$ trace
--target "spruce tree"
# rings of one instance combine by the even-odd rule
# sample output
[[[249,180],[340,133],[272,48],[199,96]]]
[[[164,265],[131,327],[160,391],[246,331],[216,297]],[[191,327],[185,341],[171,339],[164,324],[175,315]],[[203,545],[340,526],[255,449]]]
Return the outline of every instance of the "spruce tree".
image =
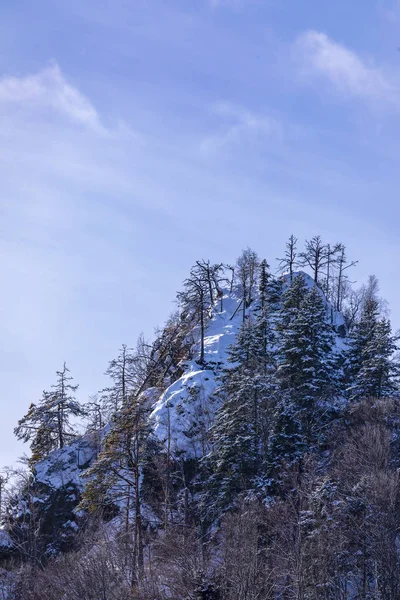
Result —
[[[235,343],[230,349],[228,360],[233,366],[225,370],[222,379],[222,383],[218,394],[222,403],[221,408],[217,413],[213,429],[213,449],[209,457],[213,468],[212,485],[217,494],[219,505],[227,505],[236,493],[247,488],[256,474],[258,459],[258,451],[259,407],[260,397],[259,380],[256,375],[258,354],[257,349],[256,332],[253,320],[248,318],[244,321]]]
[[[301,411],[313,407],[316,401],[328,399],[336,394],[336,358],[333,352],[334,340],[334,332],[327,319],[326,308],[319,289],[315,286],[307,292],[299,308],[295,308],[294,318],[281,333],[278,354],[279,365],[278,370],[278,376],[282,389],[289,392],[290,396]]]
[[[307,287],[304,278],[302,274],[297,274],[292,281],[284,291],[282,297],[281,306],[276,324],[277,331],[281,334],[283,332],[287,329],[290,323],[294,321],[307,293]]]
[[[335,410],[338,394],[337,359],[334,349],[334,332],[327,319],[326,308],[320,291],[315,285],[307,292],[297,276],[285,294],[285,303],[287,314],[283,313],[280,323],[280,335],[277,353],[278,359],[277,377],[280,385],[281,395],[277,413],[276,427],[271,444],[271,452],[276,463],[283,459],[290,460],[298,456],[307,445],[320,441],[321,437],[317,432],[323,429],[324,424]]]
[[[370,288],[367,292],[360,318],[351,331],[348,349],[344,351],[344,366],[347,397],[352,401],[370,397],[387,397],[398,391],[398,379],[400,372],[400,365],[394,354],[398,347],[398,336],[392,335],[390,321],[380,317],[380,310],[379,301],[374,290]]]
[[[261,474],[265,463],[276,399],[275,368],[273,349],[273,335],[266,297],[267,267],[265,262],[261,265],[260,282],[260,300],[252,314],[246,317],[234,343],[229,350],[228,361],[231,366],[224,370],[218,394],[221,401],[221,407],[216,416],[212,434],[213,438],[213,450],[207,458],[212,470],[210,481],[212,490],[211,495],[219,507],[227,506],[236,493],[250,489]]]

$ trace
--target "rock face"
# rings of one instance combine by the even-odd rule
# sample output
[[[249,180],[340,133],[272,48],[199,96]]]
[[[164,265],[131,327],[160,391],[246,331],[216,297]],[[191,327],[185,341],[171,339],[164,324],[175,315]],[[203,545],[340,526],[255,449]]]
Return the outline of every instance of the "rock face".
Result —
[[[79,530],[83,515],[78,514],[75,510],[80,500],[85,483],[83,475],[96,457],[99,449],[101,436],[92,434],[79,438],[70,446],[54,451],[44,460],[37,464],[30,481],[9,508],[9,530],[3,533],[8,544],[3,544],[3,558],[15,552],[27,557],[36,556],[37,561],[49,556],[72,548],[74,544],[74,534]]]

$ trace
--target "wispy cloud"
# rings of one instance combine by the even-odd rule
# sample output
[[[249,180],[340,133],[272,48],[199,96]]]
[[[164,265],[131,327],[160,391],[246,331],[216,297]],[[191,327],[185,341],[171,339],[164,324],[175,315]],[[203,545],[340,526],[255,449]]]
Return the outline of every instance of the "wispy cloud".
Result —
[[[229,103],[219,103],[213,107],[213,113],[221,118],[223,122],[222,126],[218,132],[206,137],[202,142],[201,147],[202,152],[206,154],[213,153],[227,146],[235,143],[249,137],[266,137],[282,138],[283,132],[281,123],[272,117],[261,115]]]
[[[58,65],[54,63],[35,74],[22,77],[5,76],[0,79],[0,104],[16,104],[46,108],[50,108],[73,122],[80,124],[92,130],[99,132],[104,130],[97,111],[90,101],[74,86],[67,82]]]
[[[294,48],[296,60],[303,75],[309,78],[322,78],[329,82],[336,91],[345,97],[351,97],[363,100],[374,106],[381,105],[390,106],[400,105],[400,90],[399,83],[382,68],[369,63],[347,47],[332,40],[324,33],[311,30],[304,33],[297,38]]]
[[[400,19],[400,0],[380,0],[378,3],[378,14],[391,23],[398,26]]]

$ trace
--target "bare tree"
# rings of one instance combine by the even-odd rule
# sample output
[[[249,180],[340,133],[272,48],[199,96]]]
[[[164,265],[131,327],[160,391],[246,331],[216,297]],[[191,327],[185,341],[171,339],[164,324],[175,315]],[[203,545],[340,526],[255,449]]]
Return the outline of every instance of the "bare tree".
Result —
[[[286,244],[286,248],[284,257],[275,259],[279,261],[278,272],[283,273],[289,272],[290,280],[291,283],[293,279],[293,275],[297,262],[297,246],[298,238],[292,234]]]
[[[310,240],[306,240],[305,245],[305,250],[299,254],[299,266],[307,266],[311,268],[315,283],[318,284],[320,276],[324,268],[333,264],[334,258],[340,250],[340,244],[336,244],[332,247],[328,244],[324,244],[322,241],[321,236],[315,236]]]
[[[351,261],[349,264],[346,254],[346,248],[344,244],[340,244],[339,246],[337,258],[336,262],[338,274],[337,272],[336,299],[336,310],[341,312],[343,305],[343,300],[345,295],[345,291],[348,286],[349,278],[348,280],[347,271],[348,269],[356,265],[359,261]]]
[[[242,297],[242,308],[243,322],[246,315],[246,309],[250,306],[254,299],[254,293],[256,288],[258,272],[260,261],[255,251],[247,247],[238,259],[236,265],[236,269],[235,271]]]

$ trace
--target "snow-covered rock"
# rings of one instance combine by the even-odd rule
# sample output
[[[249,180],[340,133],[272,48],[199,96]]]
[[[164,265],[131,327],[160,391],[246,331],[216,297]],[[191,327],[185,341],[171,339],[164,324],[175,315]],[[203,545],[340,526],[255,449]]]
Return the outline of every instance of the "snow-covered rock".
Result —
[[[157,437],[177,455],[183,454],[188,458],[197,458],[205,454],[202,445],[202,431],[211,425],[218,402],[214,395],[218,383],[217,379],[222,367],[226,366],[228,348],[233,343],[243,320],[240,294],[235,291],[231,294],[224,289],[222,311],[218,302],[206,329],[204,342],[205,356],[204,365],[201,365],[194,359],[186,363],[183,375],[166,390],[155,404],[151,416]],[[327,316],[337,332],[337,344],[338,351],[344,346],[342,337],[345,333],[345,323],[343,315],[332,307],[321,290],[319,290],[327,311]],[[306,272],[298,271],[293,276],[301,275],[308,289],[315,287],[314,280]],[[290,284],[289,275],[282,275],[282,291]],[[193,355],[198,357],[201,343],[197,342],[193,349]],[[255,304],[246,310],[246,314],[251,315]]]

